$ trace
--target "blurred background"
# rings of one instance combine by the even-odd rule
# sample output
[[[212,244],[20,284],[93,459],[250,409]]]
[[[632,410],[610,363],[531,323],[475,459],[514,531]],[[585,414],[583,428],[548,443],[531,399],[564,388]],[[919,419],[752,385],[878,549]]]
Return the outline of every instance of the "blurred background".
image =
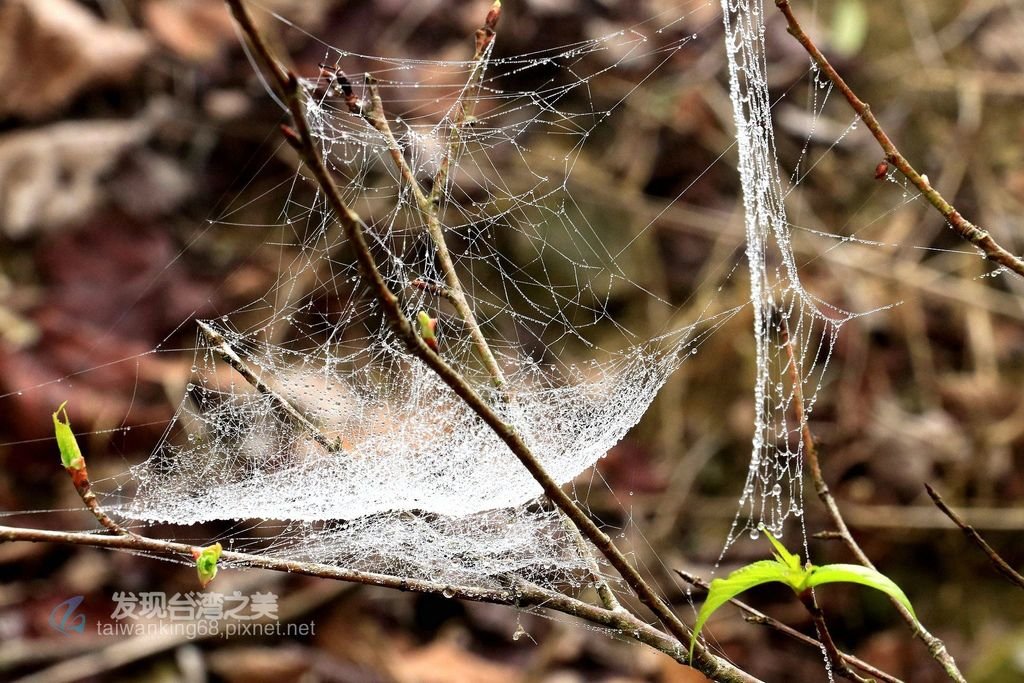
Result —
[[[0,427],[0,513],[5,524],[64,529],[94,526],[57,463],[50,413],[67,399],[95,480],[146,458],[167,426],[191,373],[196,319],[224,314],[260,297],[277,279],[276,251],[263,256],[248,233],[209,227],[227,207],[244,207],[295,177],[297,162],[278,142],[280,114],[256,77],[220,0],[3,0],[0,4]],[[857,539],[879,567],[906,590],[924,624],[945,640],[972,682],[1024,679],[1024,601],[931,503],[922,485],[930,482],[1015,568],[1024,565],[1024,282],[996,275],[949,231],[931,207],[874,175],[882,154],[863,127],[845,134],[853,113],[834,96],[815,117],[806,55],[771,8],[767,37],[780,162],[788,176],[806,144],[816,165],[788,206],[793,224],[877,243],[842,243],[797,229],[794,242],[808,289],[833,304],[857,311],[903,303],[844,325],[813,416],[826,476]],[[194,569],[146,558],[70,547],[0,544],[0,679],[64,680],[591,681],[700,681],[665,657],[572,622],[492,607],[257,572],[224,572],[216,590],[278,593],[282,620],[315,621],[316,635],[298,638],[116,638],[56,633],[47,622],[55,605],[81,594],[86,617],[109,617],[115,591],[194,591]],[[679,32],[697,35],[634,91],[636,72],[611,70],[587,91],[594,109],[628,96],[577,163],[570,188],[598,232],[635,231],[643,241],[626,274],[677,307],[678,320],[692,319],[713,296],[723,308],[746,301],[742,214],[718,2],[683,5],[665,0],[508,0],[495,54],[523,54],[627,29],[661,12],[686,14]],[[917,168],[964,213],[1017,254],[1024,250],[1024,8],[1012,0],[841,0],[824,3],[794,1],[795,12]],[[709,576],[733,519],[751,446],[753,358],[749,308],[701,345],[700,356],[673,377],[642,424],[598,466],[607,486],[595,487],[586,502],[609,527],[623,528],[643,564],[662,563]],[[488,2],[263,0],[260,4],[341,50],[407,58],[467,59]],[[944,681],[943,673],[882,598],[839,586],[819,594],[840,646],[908,681]],[[717,647],[740,666],[768,681],[825,679],[820,654],[723,608],[710,625]],[[269,37],[303,75],[316,76],[324,47],[277,21],[264,21]],[[750,602],[809,634],[809,617],[785,589],[751,592]],[[621,316],[660,332],[672,321],[626,295],[612,303]],[[719,573],[767,555],[764,544],[744,541],[728,553]],[[815,563],[853,561],[836,542],[810,541]],[[804,519],[809,533],[829,528],[820,504],[809,494]],[[244,220],[271,223],[274,202],[262,202]],[[686,615],[690,608],[678,585],[662,586]],[[740,273],[716,289],[736,264]]]

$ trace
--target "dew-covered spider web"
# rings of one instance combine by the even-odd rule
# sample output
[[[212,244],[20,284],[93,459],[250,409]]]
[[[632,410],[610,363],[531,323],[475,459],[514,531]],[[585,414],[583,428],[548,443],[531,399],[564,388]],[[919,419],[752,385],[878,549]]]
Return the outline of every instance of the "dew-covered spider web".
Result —
[[[762,524],[778,533],[787,519],[802,514],[800,429],[813,407],[839,326],[851,316],[824,303],[800,285],[783,203],[801,168],[785,183],[776,160],[760,2],[722,0],[745,218],[751,300],[740,308],[711,299],[684,322],[673,316],[674,306],[637,276],[641,235],[584,210],[572,179],[576,165],[613,116],[629,105],[629,95],[612,97],[595,86],[614,76],[640,83],[664,68],[707,28],[696,21],[709,2],[691,3],[626,30],[529,54],[506,56],[489,43],[481,60],[438,61],[355,54],[324,45],[320,72],[302,78],[310,126],[347,203],[364,219],[372,253],[407,316],[436,319],[437,350],[525,441],[555,480],[567,484],[592,467],[638,423],[665,382],[714,332],[749,305],[753,313],[757,363],[752,459],[728,545],[744,530],[756,534]],[[208,325],[212,333],[198,335],[192,379],[164,439],[149,459],[107,485],[104,505],[125,520],[186,525],[219,520],[273,522],[277,531],[241,547],[269,554],[403,576],[479,585],[511,573],[550,585],[583,580],[589,563],[579,541],[541,495],[541,488],[499,438],[391,332],[322,194],[302,168],[289,189],[278,222],[247,223],[243,206],[225,212],[215,224],[240,228],[279,253],[279,278],[266,295]],[[470,309],[503,377],[499,383],[453,301],[450,275],[426,224],[435,214]],[[629,292],[665,311],[663,327],[652,331],[617,304]],[[374,80],[397,147],[364,115],[375,99],[363,73]],[[436,193],[433,186],[450,156],[450,169]],[[812,72],[814,98],[828,97]],[[283,403],[302,416],[301,424],[282,413]],[[260,385],[245,381],[237,367],[249,369]]]

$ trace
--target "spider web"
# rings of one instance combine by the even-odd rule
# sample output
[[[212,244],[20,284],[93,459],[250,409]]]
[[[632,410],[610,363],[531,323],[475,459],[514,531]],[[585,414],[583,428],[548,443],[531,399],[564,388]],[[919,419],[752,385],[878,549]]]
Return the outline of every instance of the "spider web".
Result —
[[[628,291],[671,313],[673,305],[648,291],[626,267],[637,236],[600,224],[579,204],[570,181],[586,144],[625,100],[611,100],[592,86],[613,70],[642,81],[694,40],[686,8],[607,36],[520,56],[488,57],[471,123],[459,128],[459,142],[437,211],[470,307],[506,379],[498,390],[467,328],[442,292],[446,274],[415,202],[412,182],[428,189],[447,151],[462,94],[478,65],[473,61],[408,60],[350,53],[324,45],[324,73],[302,80],[311,128],[346,200],[367,221],[369,243],[386,281],[411,319],[423,312],[438,320],[438,352],[476,387],[558,482],[568,483],[593,466],[641,419],[667,378],[739,309],[710,302],[693,321],[654,332],[635,328],[615,303]],[[164,439],[149,459],[108,484],[105,505],[127,520],[185,525],[216,520],[274,520],[279,525],[257,542],[259,552],[417,578],[479,584],[513,573],[551,586],[588,580],[588,554],[541,497],[540,487],[494,433],[390,332],[323,197],[300,170],[276,224],[241,224],[280,253],[280,278],[262,298],[208,325],[274,394],[259,392],[243,380],[208,339],[199,334],[192,380]],[[839,328],[852,315],[823,303],[802,287],[792,250],[773,132],[764,58],[763,10],[760,3],[722,1],[742,185],[757,360],[752,458],[727,547],[745,530],[755,537],[762,526],[780,535],[785,520],[802,512],[800,430],[811,410]],[[373,74],[411,180],[392,163],[386,137],[349,109],[337,71]],[[282,418],[275,397],[282,396],[316,428],[310,431]],[[372,94],[357,82],[353,96],[366,103]],[[803,397],[803,413],[794,413],[797,395]],[[233,224],[231,211],[216,222]]]

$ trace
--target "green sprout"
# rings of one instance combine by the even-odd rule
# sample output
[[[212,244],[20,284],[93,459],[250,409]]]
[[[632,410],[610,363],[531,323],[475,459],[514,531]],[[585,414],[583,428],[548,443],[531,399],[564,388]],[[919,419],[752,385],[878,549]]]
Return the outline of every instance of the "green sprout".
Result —
[[[222,547],[220,543],[215,544],[199,549],[193,549],[193,554],[195,558],[197,571],[201,586],[205,589],[210,582],[214,579],[217,573],[217,563],[222,552]]]
[[[55,429],[56,438],[60,452],[62,464],[69,471],[79,471],[85,468],[85,462],[75,436],[71,428],[69,418],[65,407],[68,402],[64,401],[52,415]]]
[[[742,592],[763,584],[777,582],[789,585],[798,596],[803,595],[816,586],[831,583],[855,583],[879,590],[898,601],[916,618],[911,603],[900,587],[890,579],[874,569],[855,564],[834,564],[819,566],[808,563],[802,567],[799,555],[792,554],[770,533],[764,532],[774,548],[774,559],[754,562],[732,572],[725,578],[713,579],[706,599],[698,615],[691,640],[690,655],[692,659],[697,637],[708,618],[721,606]]]
[[[429,317],[429,314],[422,310],[417,313],[416,318],[418,325],[420,335],[429,347],[436,352],[438,349],[438,343],[436,333],[437,319]]]

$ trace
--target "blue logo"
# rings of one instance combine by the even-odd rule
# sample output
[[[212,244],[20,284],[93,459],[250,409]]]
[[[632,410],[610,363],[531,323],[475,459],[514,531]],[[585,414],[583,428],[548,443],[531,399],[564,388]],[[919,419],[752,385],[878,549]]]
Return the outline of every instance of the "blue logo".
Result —
[[[49,624],[55,630],[67,635],[72,631],[79,633],[84,631],[86,620],[84,615],[74,613],[84,599],[84,596],[78,595],[72,597],[57,605],[51,612],[49,616]]]

